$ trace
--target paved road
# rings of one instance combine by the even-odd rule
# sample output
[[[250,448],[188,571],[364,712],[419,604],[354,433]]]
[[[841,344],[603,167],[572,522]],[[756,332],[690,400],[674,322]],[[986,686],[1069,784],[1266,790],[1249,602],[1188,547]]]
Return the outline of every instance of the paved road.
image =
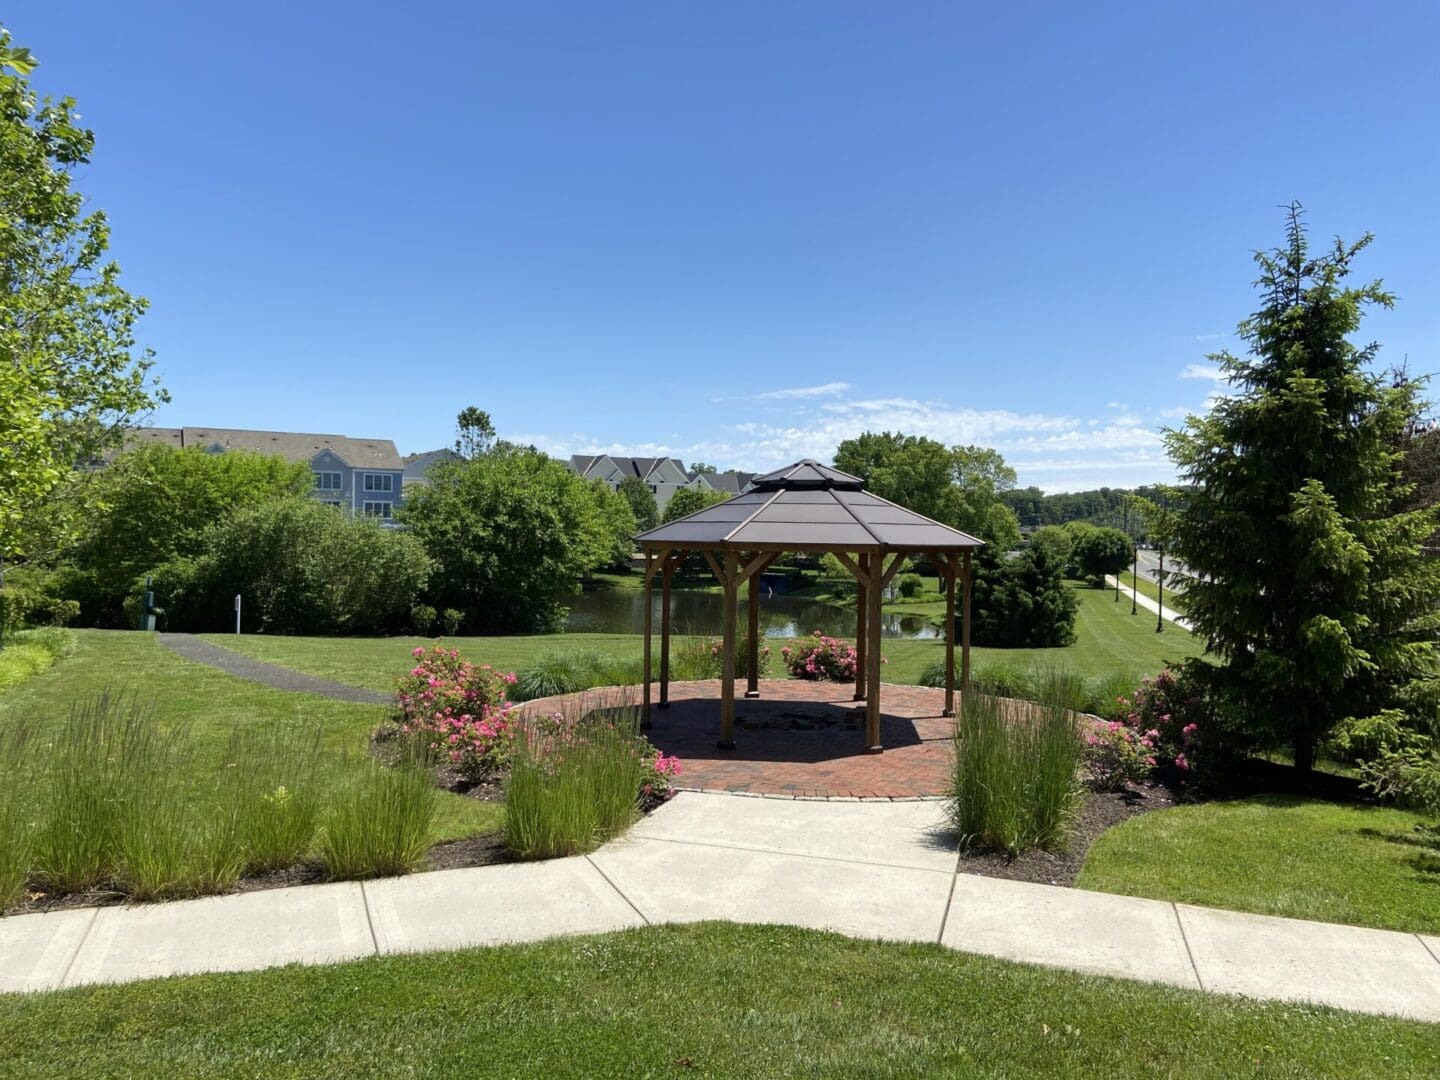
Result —
[[[1215,992],[1313,1003],[1440,1022],[1440,938],[1255,915],[959,873],[956,848],[938,803],[817,802],[684,792],[621,838],[587,857],[426,873],[402,878],[298,887],[171,903],[73,910],[0,919],[0,991],[28,991],[204,971],[249,970],[291,963],[328,963],[377,954],[455,949],[663,923],[712,920],[799,925],[866,938],[929,942],[972,953]]]

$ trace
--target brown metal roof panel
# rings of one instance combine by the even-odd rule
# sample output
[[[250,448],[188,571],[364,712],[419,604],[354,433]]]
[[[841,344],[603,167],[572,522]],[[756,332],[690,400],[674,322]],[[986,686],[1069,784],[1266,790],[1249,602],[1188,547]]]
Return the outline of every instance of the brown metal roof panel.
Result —
[[[815,505],[838,505],[833,491],[821,489],[800,489],[798,490],[784,490],[779,492],[776,502],[780,504]],[[775,491],[755,493],[768,497],[776,495]]]
[[[852,524],[854,519],[850,512],[844,507],[832,502],[828,504],[798,504],[781,500],[759,512],[756,517],[756,521],[765,522],[819,523],[835,523]]]
[[[686,521],[676,521],[642,534],[636,539],[643,543],[684,543],[688,542],[709,543],[718,543],[724,540],[734,526],[734,522],[718,522],[702,523]]]
[[[974,548],[983,546],[982,542],[963,533],[938,524],[917,523],[909,525],[873,524],[869,527],[883,543],[890,546],[901,547],[952,549],[961,548]]]
[[[738,545],[753,544],[844,545],[863,547],[873,547],[876,541],[864,528],[856,524],[821,523],[813,524],[752,522],[741,527],[733,539]]]

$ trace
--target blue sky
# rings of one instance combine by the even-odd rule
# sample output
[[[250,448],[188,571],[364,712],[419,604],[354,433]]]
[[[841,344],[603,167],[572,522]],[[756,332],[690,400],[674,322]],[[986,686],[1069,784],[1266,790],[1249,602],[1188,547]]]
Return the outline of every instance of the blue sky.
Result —
[[[404,452],[446,444],[463,405],[489,409],[503,435],[556,452],[666,452],[727,467],[768,468],[804,455],[827,459],[841,437],[887,428],[998,447],[1027,482],[1055,491],[1152,481],[1171,474],[1156,432],[1215,391],[1204,361],[1253,307],[1251,250],[1279,242],[1284,201],[1305,202],[1316,240],[1378,234],[1362,266],[1400,294],[1399,307],[1366,323],[1386,359],[1431,371],[1440,327],[1440,87],[1434,69],[1440,7],[1430,2],[1133,4],[614,3],[115,3],[25,0],[6,9],[6,24],[40,59],[39,88],[75,96],[99,146],[78,184],[109,215],[128,286],[153,301],[141,330],[175,399],[155,422],[392,436]]]

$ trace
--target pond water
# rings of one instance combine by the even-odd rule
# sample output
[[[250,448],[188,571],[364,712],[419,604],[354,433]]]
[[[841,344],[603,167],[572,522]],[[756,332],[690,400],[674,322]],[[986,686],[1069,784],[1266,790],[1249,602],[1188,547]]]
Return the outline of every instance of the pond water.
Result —
[[[801,637],[818,629],[827,635],[853,638],[855,629],[855,611],[818,601],[779,594],[761,596],[760,621],[763,636],[774,638]],[[570,608],[565,630],[572,632],[611,633],[642,633],[644,594],[642,590],[612,589],[591,591],[563,600]],[[722,627],[722,597],[720,593],[678,588],[672,592],[673,632],[688,635],[720,635]],[[881,614],[883,637],[906,639],[936,638],[941,634],[929,616]],[[652,596],[652,616],[657,634],[660,624],[660,593],[657,587]],[[746,624],[745,603],[742,595],[736,624],[743,630]]]

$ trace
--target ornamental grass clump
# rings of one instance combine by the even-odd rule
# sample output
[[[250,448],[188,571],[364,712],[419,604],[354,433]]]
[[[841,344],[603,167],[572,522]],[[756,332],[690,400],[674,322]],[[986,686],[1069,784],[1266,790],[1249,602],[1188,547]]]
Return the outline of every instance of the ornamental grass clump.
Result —
[[[963,696],[954,738],[955,753],[947,811],[963,847],[1017,853],[1034,847],[1063,848],[1080,792],[1077,776],[1083,754],[1076,715],[1068,705],[1076,687],[1071,677],[1053,676],[1045,684],[1043,700],[1037,704],[1015,702],[971,691]]]
[[[238,729],[226,750],[224,778],[238,818],[237,830],[243,842],[246,873],[267,873],[298,863],[312,850],[317,833],[322,805],[320,731],[317,725],[282,722]]]
[[[0,726],[0,913],[23,896],[32,861],[34,808],[32,803],[33,733],[28,724],[12,719]]]
[[[422,867],[431,842],[436,796],[428,771],[419,761],[407,761],[388,768],[368,761],[356,767],[349,778],[333,796],[326,813],[318,849],[328,877],[336,881],[408,874]]]
[[[581,649],[542,653],[516,674],[509,693],[514,701],[526,701],[578,692],[600,687],[635,685],[642,680],[642,667],[640,658],[619,658],[595,651]]]
[[[641,790],[678,771],[678,764],[660,754],[658,768],[656,753],[638,733],[639,711],[632,705],[609,706],[593,701],[573,704],[566,713],[531,720],[518,730],[513,749],[502,826],[502,841],[515,856],[527,860],[569,856],[589,852],[626,829],[638,816]]]

